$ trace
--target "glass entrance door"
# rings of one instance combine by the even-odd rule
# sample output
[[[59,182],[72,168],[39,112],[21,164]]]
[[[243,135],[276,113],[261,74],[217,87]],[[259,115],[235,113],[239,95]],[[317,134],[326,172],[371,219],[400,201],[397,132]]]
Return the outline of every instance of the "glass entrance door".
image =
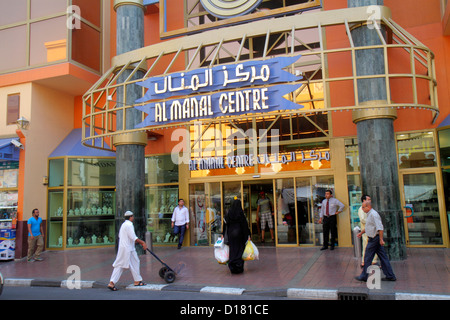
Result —
[[[243,201],[244,211],[248,220],[253,242],[259,245],[262,244],[263,234],[264,231],[264,245],[275,245],[275,228],[273,215],[275,203],[273,193],[273,180],[257,180],[259,181],[243,182]],[[264,210],[264,229],[261,228],[262,222],[261,218],[262,214]]]
[[[312,193],[312,187],[311,178],[296,178],[296,190],[297,212],[298,223],[299,241],[300,244],[307,244],[314,245],[316,237],[315,236],[316,226],[314,216],[314,203]]]
[[[192,239],[191,243],[197,246],[208,246],[214,244],[222,232],[221,198],[220,186],[220,182],[214,182],[210,183],[190,184],[189,208],[192,230],[190,230]]]
[[[322,225],[318,224],[319,218],[319,211],[327,189],[334,190],[334,176],[318,176],[316,177],[303,177],[249,181],[211,182],[190,184],[189,207],[193,227],[191,231],[191,243],[198,246],[206,246],[213,245],[222,232],[222,219],[226,214],[235,198],[241,199],[244,212],[248,221],[253,241],[258,245],[262,244],[263,237],[265,246],[280,245],[323,245],[323,239]]]
[[[323,225],[318,223],[320,217],[319,214],[322,202],[325,198],[325,192],[327,189],[334,190],[334,176],[319,176],[317,177],[304,177],[295,179],[296,189],[296,200],[298,225],[299,243],[301,245],[314,245],[316,246],[323,245]]]
[[[407,231],[407,241],[409,245],[443,245],[441,222],[439,210],[438,191],[436,184],[436,174],[432,171],[431,173],[403,174],[404,203],[404,207],[412,208],[412,210],[405,208]]]
[[[276,214],[277,236],[277,244],[296,245],[298,244],[297,232],[298,223],[296,205],[296,198],[294,182],[294,178],[288,178],[284,179],[276,179]]]

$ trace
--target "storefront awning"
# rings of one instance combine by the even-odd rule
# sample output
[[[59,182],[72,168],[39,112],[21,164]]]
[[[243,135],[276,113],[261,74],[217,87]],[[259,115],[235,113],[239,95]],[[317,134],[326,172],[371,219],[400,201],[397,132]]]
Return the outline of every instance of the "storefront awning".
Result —
[[[81,143],[82,135],[82,129],[81,128],[77,129],[74,129],[61,143],[53,152],[49,157],[52,158],[56,157],[71,156],[76,156],[99,157],[114,157],[116,156],[114,152],[107,151],[94,148],[90,148],[85,146]],[[100,145],[100,143],[97,139],[95,145]]]
[[[13,140],[17,141],[20,139],[14,138],[9,138],[7,139],[0,139],[0,161],[19,161],[19,148],[15,146],[12,142]]]

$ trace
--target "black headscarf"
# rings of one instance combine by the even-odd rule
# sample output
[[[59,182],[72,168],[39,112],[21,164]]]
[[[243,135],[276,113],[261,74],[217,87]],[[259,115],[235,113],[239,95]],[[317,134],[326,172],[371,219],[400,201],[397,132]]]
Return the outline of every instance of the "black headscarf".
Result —
[[[244,214],[242,207],[241,202],[239,199],[235,199],[227,213],[228,220],[227,222],[229,223],[238,222],[245,217]]]

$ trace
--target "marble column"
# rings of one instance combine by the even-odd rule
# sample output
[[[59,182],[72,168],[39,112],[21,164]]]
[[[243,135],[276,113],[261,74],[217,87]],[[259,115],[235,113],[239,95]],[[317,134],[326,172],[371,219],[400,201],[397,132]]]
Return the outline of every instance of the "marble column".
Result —
[[[370,195],[372,199],[372,206],[382,217],[385,230],[384,237],[386,244],[386,250],[391,260],[406,260],[406,251],[403,218],[403,214],[401,206],[398,176],[398,169],[394,128],[393,123],[397,117],[396,109],[376,108],[377,105],[385,104],[387,97],[385,78],[375,78],[371,79],[359,79],[357,83],[359,104],[366,105],[367,109],[353,111],[353,120],[357,127],[357,132],[359,152],[360,169],[363,193]],[[356,50],[356,76],[377,75],[385,73],[385,59],[383,49]],[[352,38],[356,47],[382,44],[377,31],[365,24],[353,26],[351,33]],[[383,5],[383,0],[348,0],[348,7],[352,7],[376,5]],[[381,34],[385,36],[385,28],[381,26]]]
[[[147,143],[147,132],[131,133],[115,136],[113,142],[116,148],[116,214],[115,218],[116,234],[116,251],[118,247],[118,235],[119,229],[124,220],[123,214],[128,210],[133,212],[135,218],[134,223],[136,234],[141,240],[145,240],[145,235],[147,224],[145,209],[145,147]],[[116,12],[117,26],[116,53],[118,55],[144,47],[144,8],[142,0],[115,0],[114,7]],[[137,99],[142,96],[142,87],[133,84],[118,88],[116,96],[118,107],[133,105]],[[118,109],[116,120],[117,131],[134,129],[135,125],[142,121],[141,111],[131,108],[126,111],[125,128],[123,122],[123,111]],[[129,76],[135,67],[131,65],[129,70],[125,70],[119,78],[117,83],[123,83]],[[140,79],[145,75],[139,70],[130,80]],[[144,252],[139,244],[136,248],[140,255]]]

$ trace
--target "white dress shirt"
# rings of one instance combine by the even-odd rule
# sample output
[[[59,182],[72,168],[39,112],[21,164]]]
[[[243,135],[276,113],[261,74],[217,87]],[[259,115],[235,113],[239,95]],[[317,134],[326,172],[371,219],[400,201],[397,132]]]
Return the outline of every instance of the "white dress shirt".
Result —
[[[178,206],[175,207],[171,220],[177,226],[185,225],[185,224],[189,223],[189,213],[188,209],[184,206],[181,208]]]
[[[373,238],[377,235],[379,230],[384,230],[381,218],[377,211],[376,211],[372,208],[367,214],[367,216],[365,228],[365,232],[368,237]]]
[[[329,200],[329,216],[335,215],[337,211],[338,212],[342,212],[345,206],[344,204],[337,199],[333,197],[332,197],[329,199],[324,199],[322,202],[321,208],[319,214],[320,214],[320,218],[324,218],[322,217],[326,216],[326,209],[327,201]]]

